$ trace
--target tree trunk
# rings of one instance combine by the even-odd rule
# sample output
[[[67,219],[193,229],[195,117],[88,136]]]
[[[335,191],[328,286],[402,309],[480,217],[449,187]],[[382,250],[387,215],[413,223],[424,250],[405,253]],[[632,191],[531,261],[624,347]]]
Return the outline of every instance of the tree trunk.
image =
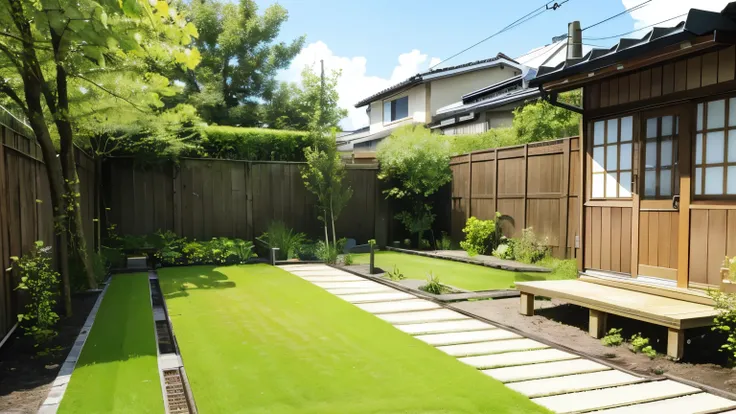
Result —
[[[327,218],[327,216],[326,218],[327,212],[325,209],[324,214],[324,231],[326,247],[329,248],[328,225]]]
[[[332,205],[332,195],[331,197],[330,208],[330,212],[332,228],[332,232],[333,242],[336,249],[338,245],[336,235],[335,226],[335,222]]]

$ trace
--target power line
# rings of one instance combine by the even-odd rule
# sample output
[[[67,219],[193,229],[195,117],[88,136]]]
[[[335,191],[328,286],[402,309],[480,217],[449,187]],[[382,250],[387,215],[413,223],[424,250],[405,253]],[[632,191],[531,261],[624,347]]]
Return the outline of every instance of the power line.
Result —
[[[558,3],[559,2],[548,1],[541,6],[534,9],[528,13],[509,24],[498,31],[451,56],[448,58],[443,60],[429,68],[430,70],[441,64],[442,64],[485,42],[496,36],[512,29],[537,17],[546,11],[551,10],[556,10],[570,0],[565,0]],[[553,3],[551,7],[549,3]]]
[[[627,14],[640,9],[644,7],[653,0],[645,0],[645,1],[614,15],[584,28],[580,31],[584,31],[591,28],[599,25],[616,18],[625,14]]]
[[[662,21],[646,26],[627,32],[615,35],[602,37],[585,37],[584,40],[606,40],[615,38],[619,38],[623,36],[637,32],[663,23],[686,16],[689,13],[685,13],[678,15]]]

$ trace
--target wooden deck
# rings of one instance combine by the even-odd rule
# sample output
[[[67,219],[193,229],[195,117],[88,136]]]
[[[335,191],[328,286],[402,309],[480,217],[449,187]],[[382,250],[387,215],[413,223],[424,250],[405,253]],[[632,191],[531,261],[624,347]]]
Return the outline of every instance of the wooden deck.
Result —
[[[717,312],[712,306],[651,294],[578,280],[562,280],[558,281],[520,282],[515,285],[522,295],[520,313],[531,316],[534,311],[534,295],[555,298],[590,309],[590,324],[589,329],[591,336],[598,338],[605,334],[606,327],[606,314],[613,314],[663,326],[668,328],[668,355],[678,359],[682,357],[684,342],[684,330],[687,329],[712,325]]]

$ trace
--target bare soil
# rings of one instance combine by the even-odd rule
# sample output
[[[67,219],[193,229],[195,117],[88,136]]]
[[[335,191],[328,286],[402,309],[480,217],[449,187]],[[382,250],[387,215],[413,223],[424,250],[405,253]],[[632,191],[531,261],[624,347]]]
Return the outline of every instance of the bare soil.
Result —
[[[48,394],[50,386],[74,343],[77,336],[97,298],[98,292],[76,294],[73,298],[74,315],[70,318],[63,318],[59,324],[59,334],[47,348],[55,350],[46,356],[37,356],[39,348],[35,347],[32,338],[25,336],[21,329],[17,329],[12,336],[0,350],[0,413],[36,413]]]
[[[731,393],[736,393],[736,370],[725,366],[727,362],[726,355],[717,349],[725,340],[720,334],[713,332],[708,328],[693,329],[686,331],[685,357],[677,363],[666,357],[667,328],[662,327],[612,315],[608,316],[608,328],[621,328],[623,337],[627,340],[634,334],[639,333],[650,340],[650,344],[660,355],[653,359],[641,354],[634,353],[627,343],[616,347],[609,347],[602,345],[601,341],[588,336],[588,309],[554,300],[535,300],[535,315],[530,317],[519,314],[519,298],[462,302],[451,305],[485,318],[567,347],[582,353],[604,360],[628,370],[646,375],[661,375],[666,373]]]

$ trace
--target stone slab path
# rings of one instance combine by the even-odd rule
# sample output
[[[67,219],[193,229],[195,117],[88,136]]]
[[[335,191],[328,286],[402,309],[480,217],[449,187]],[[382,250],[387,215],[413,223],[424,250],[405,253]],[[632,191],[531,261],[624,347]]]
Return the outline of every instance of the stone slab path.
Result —
[[[512,389],[527,396],[536,403],[558,413],[580,413],[623,414],[656,413],[679,414],[710,413],[736,414],[736,402],[672,380],[653,381],[624,372],[585,358],[547,345],[443,307],[435,303],[322,264],[283,265],[279,267],[392,324],[396,328],[478,369]]]

